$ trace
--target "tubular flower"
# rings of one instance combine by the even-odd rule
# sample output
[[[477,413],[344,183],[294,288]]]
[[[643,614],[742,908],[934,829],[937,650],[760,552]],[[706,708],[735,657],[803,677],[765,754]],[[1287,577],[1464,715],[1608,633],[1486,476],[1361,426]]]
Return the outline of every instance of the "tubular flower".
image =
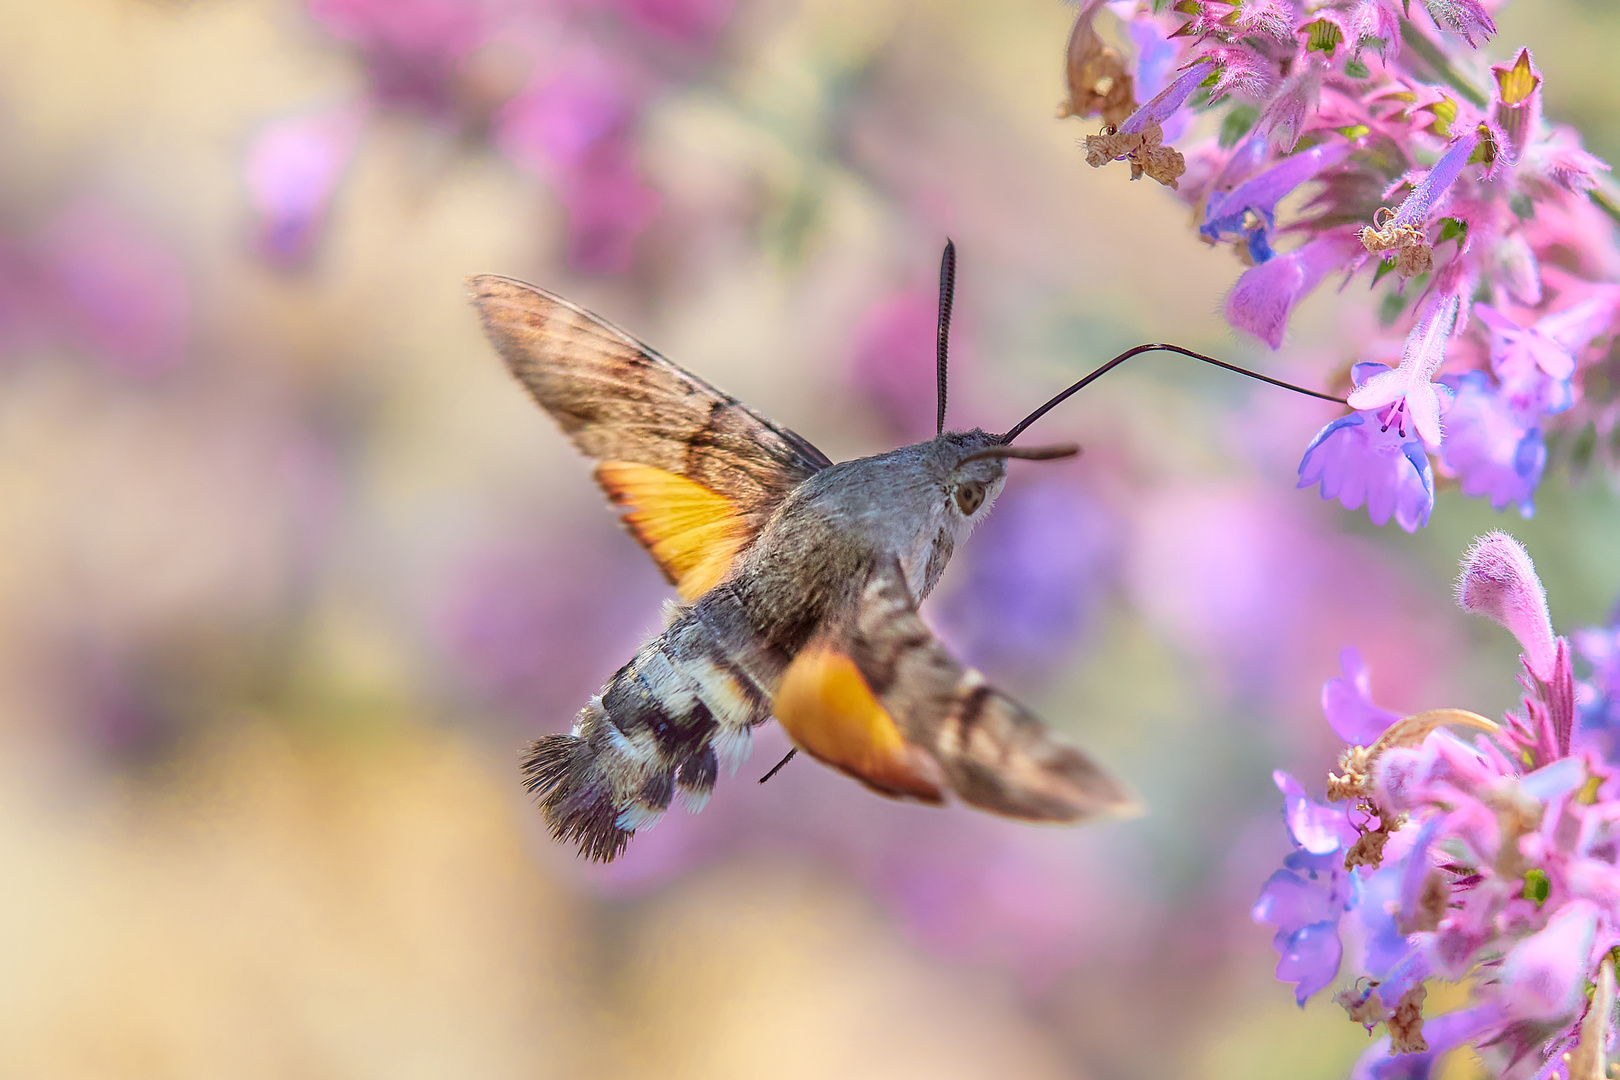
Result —
[[[1433,472],[1416,429],[1409,429],[1395,406],[1386,404],[1384,408],[1363,410],[1330,422],[1314,436],[1299,466],[1298,488],[1320,485],[1322,499],[1337,499],[1348,509],[1356,509],[1366,503],[1371,521],[1382,526],[1393,516],[1401,527],[1410,533],[1427,523],[1434,504]],[[1362,364],[1356,366],[1355,375],[1370,382],[1393,373],[1384,365]]]
[[[1576,696],[1590,703],[1609,691],[1572,681],[1569,642],[1554,635],[1539,581],[1525,549],[1504,533],[1482,537],[1467,554],[1457,589],[1461,606],[1507,626],[1523,645],[1526,695],[1521,710],[1496,723],[1461,709],[1440,709],[1400,719],[1373,706],[1365,667],[1352,649],[1342,656],[1344,675],[1324,686],[1323,706],[1336,733],[1350,742],[1327,782],[1327,803],[1314,803],[1296,781],[1279,774],[1288,829],[1296,850],[1264,886],[1253,917],[1277,927],[1278,979],[1295,984],[1299,1003],[1331,985],[1343,964],[1344,939],[1362,943],[1335,999],[1353,1022],[1387,1030],[1358,1060],[1351,1077],[1427,1077],[1441,1052],[1470,1045],[1492,1077],[1599,1080],[1615,1047],[1614,949],[1620,945],[1620,785],[1612,768],[1613,743],[1597,725],[1573,724]],[[1474,999],[1457,1011],[1425,1017],[1426,979],[1467,981]],[[1577,635],[1608,663],[1604,630]]]
[[[1359,341],[1369,357],[1389,355],[1403,338],[1406,352],[1398,369],[1354,391],[1355,417],[1377,413],[1379,435],[1392,405],[1397,428],[1415,428],[1443,476],[1458,478],[1463,492],[1530,515],[1550,447],[1576,444],[1563,436],[1594,422],[1601,437],[1620,424],[1620,382],[1584,376],[1610,362],[1620,311],[1610,284],[1620,272],[1620,197],[1603,177],[1609,166],[1582,149],[1577,132],[1547,121],[1541,106],[1545,77],[1527,49],[1489,69],[1466,54],[1497,34],[1492,0],[1336,0],[1332,3],[1117,0],[1104,6],[1128,25],[1139,95],[1154,95],[1122,124],[1085,140],[1094,167],[1120,160],[1171,185],[1190,207],[1202,241],[1229,246],[1245,266],[1224,307],[1230,325],[1281,349],[1296,304],[1331,277],[1343,287],[1360,275],[1374,292],[1388,336]],[[1314,440],[1306,457],[1321,461],[1325,437],[1363,457],[1390,449],[1350,417]],[[1444,431],[1439,416],[1450,389],[1466,398]],[[1391,514],[1405,527],[1427,514]],[[1213,114],[1217,122],[1191,125],[1199,113]],[[1212,132],[1188,144],[1187,131]]]
[[[1431,446],[1438,446],[1441,440],[1440,419],[1440,396],[1432,379],[1444,358],[1445,343],[1455,322],[1458,304],[1454,295],[1430,303],[1424,315],[1408,337],[1399,368],[1373,375],[1367,382],[1352,391],[1348,399],[1352,408],[1365,410],[1393,406],[1401,427],[1409,417],[1414,430]]]

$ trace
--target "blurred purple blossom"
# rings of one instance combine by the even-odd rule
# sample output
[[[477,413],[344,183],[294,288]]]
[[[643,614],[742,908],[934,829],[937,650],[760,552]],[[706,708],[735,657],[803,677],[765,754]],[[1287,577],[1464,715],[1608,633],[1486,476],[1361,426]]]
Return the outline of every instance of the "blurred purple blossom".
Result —
[[[1503,396],[1496,392],[1487,373],[1470,370],[1454,381],[1455,400],[1447,413],[1447,434],[1441,448],[1440,461],[1446,473],[1458,478],[1464,495],[1488,497],[1496,510],[1514,504],[1526,519],[1534,514],[1533,495],[1546,464],[1547,452],[1539,427]]]
[[[633,238],[658,214],[660,197],[640,179],[631,140],[634,120],[641,103],[634,76],[608,57],[583,49],[559,69],[540,76],[504,106],[494,119],[493,142],[513,162],[548,180],[569,212],[569,262],[582,269],[620,273],[631,267]]]
[[[34,235],[10,241],[0,238],[0,350],[16,351],[57,342],[67,343],[98,359],[109,370],[128,376],[151,378],[184,362],[190,315],[190,296],[185,271],[174,252],[106,203],[88,198],[68,205]]]
[[[352,44],[368,76],[364,97],[321,115],[272,122],[253,141],[246,167],[259,249],[266,259],[288,266],[303,261],[316,243],[329,205],[366,117],[378,109],[408,112],[472,142],[486,142],[549,186],[567,214],[569,262],[578,269],[622,274],[633,264],[635,239],[659,214],[661,199],[643,175],[637,145],[640,116],[671,83],[673,70],[696,74],[692,62],[704,59],[733,8],[733,0],[539,0],[516,4],[483,0],[309,0],[310,15],[327,32]]]
[[[263,258],[280,265],[293,265],[308,257],[319,236],[334,191],[355,150],[364,116],[359,108],[347,106],[328,112],[273,122],[258,133],[249,149],[244,172],[250,203],[258,218],[256,246]]]
[[[1620,604],[1616,604],[1606,626],[1585,628],[1574,632],[1573,639],[1575,649],[1590,668],[1589,678],[1575,688],[1579,706],[1578,736],[1601,747],[1607,760],[1620,761]]]
[[[942,629],[972,662],[993,671],[1017,670],[1025,679],[1048,678],[1060,671],[1095,618],[1105,591],[1117,573],[1121,526],[1113,512],[1070,482],[1058,478],[1011,485],[998,499],[995,510],[957,557],[969,563],[965,580],[944,599],[941,609]]]

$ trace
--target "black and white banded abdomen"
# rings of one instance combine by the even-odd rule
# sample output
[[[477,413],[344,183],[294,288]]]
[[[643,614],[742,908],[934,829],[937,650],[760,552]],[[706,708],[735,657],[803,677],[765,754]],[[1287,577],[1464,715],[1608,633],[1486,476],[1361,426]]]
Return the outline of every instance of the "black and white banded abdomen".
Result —
[[[638,651],[581,710],[570,733],[545,736],[532,745],[524,765],[525,786],[538,797],[543,816],[557,839],[577,843],[582,854],[599,861],[610,861],[621,853],[632,834],[655,824],[676,798],[692,813],[703,808],[722,769],[731,774],[750,754],[752,728],[770,717],[770,701],[760,682],[734,659],[695,607],[682,608],[668,628]]]

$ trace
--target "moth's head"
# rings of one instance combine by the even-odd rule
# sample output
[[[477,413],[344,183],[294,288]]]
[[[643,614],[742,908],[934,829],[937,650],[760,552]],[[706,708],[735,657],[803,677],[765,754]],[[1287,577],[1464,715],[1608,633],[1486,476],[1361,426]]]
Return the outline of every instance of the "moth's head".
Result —
[[[934,439],[931,447],[940,472],[948,513],[971,525],[983,518],[1004,485],[1008,459],[1046,460],[1067,457],[1078,453],[1078,447],[1072,444],[1027,448],[1008,446],[1001,436],[975,429],[967,432],[943,432]]]

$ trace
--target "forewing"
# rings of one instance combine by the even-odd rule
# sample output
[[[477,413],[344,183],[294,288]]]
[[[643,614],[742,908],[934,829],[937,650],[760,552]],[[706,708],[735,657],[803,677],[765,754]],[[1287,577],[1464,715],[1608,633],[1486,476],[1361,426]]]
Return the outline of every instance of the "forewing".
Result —
[[[722,578],[733,556],[757,533],[787,492],[831,462],[814,446],[665,359],[623,331],[551,293],[514,280],[485,275],[468,282],[488,335],[513,373],[582,452],[598,460],[597,479],[615,503],[627,507],[626,524],[689,600]]]
[[[897,562],[875,569],[847,617],[816,639],[789,667],[775,712],[796,743],[809,752],[885,793],[914,795],[893,782],[897,764],[911,777],[950,791],[970,805],[1015,818],[1048,822],[1074,822],[1100,815],[1130,812],[1132,800],[1122,786],[1083,751],[1055,739],[1040,720],[953,658],[921,620]]]

